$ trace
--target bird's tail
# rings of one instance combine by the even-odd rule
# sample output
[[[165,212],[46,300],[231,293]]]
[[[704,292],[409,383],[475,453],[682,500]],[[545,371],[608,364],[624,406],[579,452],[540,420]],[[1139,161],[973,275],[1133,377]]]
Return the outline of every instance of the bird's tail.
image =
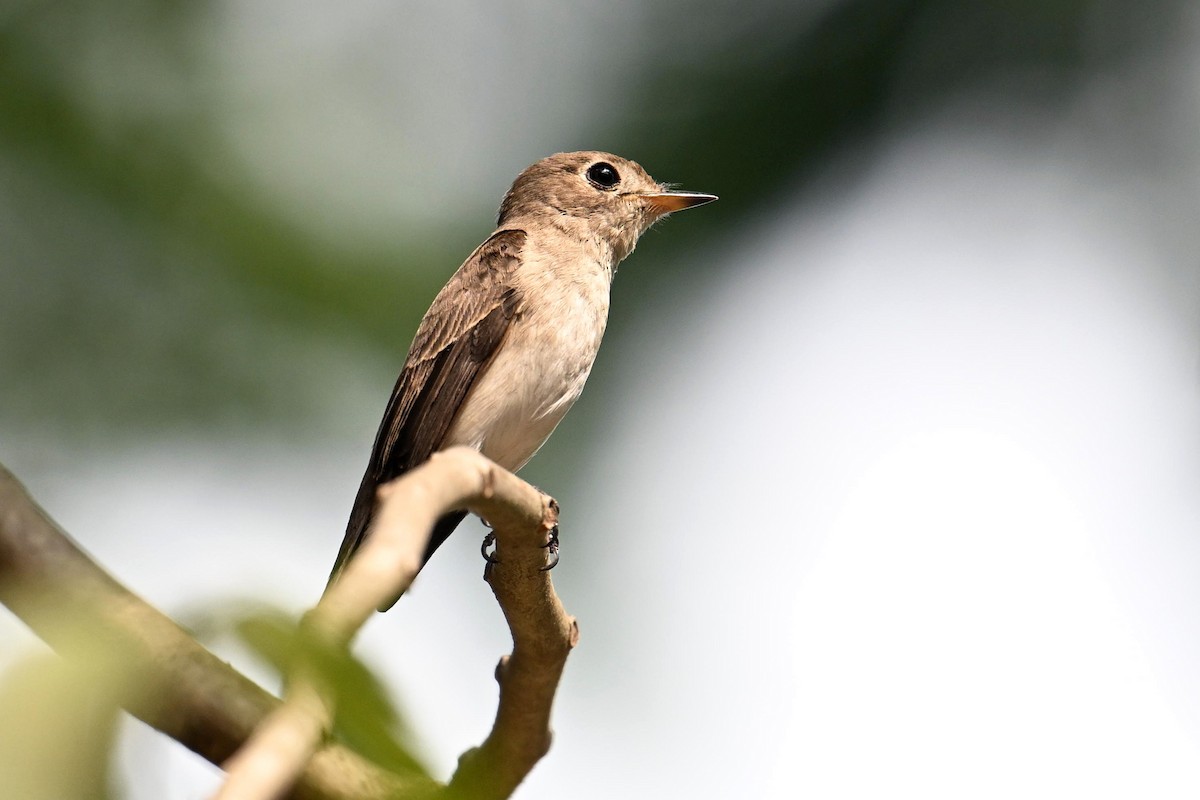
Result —
[[[358,490],[347,525],[346,531],[326,586],[325,592],[340,578],[351,558],[364,541],[374,512],[375,500],[378,483],[365,474]]]
[[[374,515],[377,484],[365,477],[361,485],[352,510],[344,538],[326,586],[326,592],[341,576],[355,553],[365,541]],[[452,533],[466,516],[466,511],[455,511],[442,516],[435,524],[421,562],[422,568],[429,560],[435,551]],[[400,594],[388,602],[381,604],[378,610],[384,613],[398,601]]]

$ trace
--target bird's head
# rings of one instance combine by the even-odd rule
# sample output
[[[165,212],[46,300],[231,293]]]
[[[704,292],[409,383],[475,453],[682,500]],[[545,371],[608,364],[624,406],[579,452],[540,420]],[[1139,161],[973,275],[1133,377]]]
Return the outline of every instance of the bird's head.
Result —
[[[638,163],[598,150],[554,154],[531,165],[518,176],[501,204],[498,223],[502,227],[523,220],[542,222],[597,240],[611,248],[616,263],[632,252],[639,237],[656,221],[673,212],[717,200],[715,195],[675,191],[653,180]]]

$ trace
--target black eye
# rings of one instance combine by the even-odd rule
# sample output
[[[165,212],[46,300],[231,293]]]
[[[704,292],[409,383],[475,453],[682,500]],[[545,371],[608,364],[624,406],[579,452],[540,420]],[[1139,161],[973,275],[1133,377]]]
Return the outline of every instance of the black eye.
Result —
[[[586,177],[589,182],[601,190],[612,190],[620,181],[620,177],[616,169],[610,164],[606,162],[597,162],[589,167],[586,172]]]

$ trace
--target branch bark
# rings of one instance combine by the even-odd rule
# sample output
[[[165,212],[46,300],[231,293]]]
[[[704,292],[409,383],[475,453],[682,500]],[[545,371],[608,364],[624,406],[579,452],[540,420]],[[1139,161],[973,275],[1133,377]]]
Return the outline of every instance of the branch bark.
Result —
[[[558,523],[555,502],[471,449],[457,448],[437,454],[426,464],[380,490],[381,507],[371,536],[340,579],[305,618],[309,630],[330,645],[347,646],[377,606],[401,593],[410,585],[434,521],[446,511],[466,508],[489,520],[496,537],[496,562],[484,573],[511,629],[515,648],[496,667],[501,696],[493,729],[482,744],[464,754],[448,786],[385,771],[340,746],[322,743],[333,711],[318,678],[300,670],[284,705],[219,660],[171,621],[107,575],[36,506],[13,476],[0,467],[0,600],[65,657],[72,657],[72,630],[100,631],[112,652],[144,676],[140,690],[122,702],[131,713],[231,772],[223,798],[267,798],[290,790],[294,798],[309,799],[427,797],[444,788],[449,795],[491,800],[508,797],[550,747],[549,713],[567,655],[578,639],[578,627],[559,602],[545,565],[547,535]]]
[[[417,573],[434,522],[446,512],[465,508],[488,520],[496,539],[496,562],[485,573],[514,637],[514,655],[502,659],[496,673],[501,695],[496,721],[485,743],[464,755],[448,789],[452,795],[490,800],[508,797],[550,747],[550,709],[567,655],[578,639],[578,628],[560,604],[545,566],[547,538],[557,526],[558,509],[554,501],[470,448],[455,448],[435,454],[429,461],[379,490],[379,509],[369,537],[338,580],[305,619],[309,630],[325,646],[347,646],[375,609],[406,591]],[[330,725],[333,699],[320,687],[320,678],[300,664],[284,706],[273,713],[229,764],[229,779],[216,800],[255,800],[277,796],[286,789]]]
[[[80,641],[103,648],[104,654],[139,676],[128,684],[138,687],[121,699],[123,707],[137,717],[217,765],[228,759],[279,701],[208,651],[174,622],[118,583],[92,560],[40,509],[13,475],[0,466],[0,601],[64,658],[96,657],[96,650],[78,651]],[[306,765],[293,792],[299,800],[371,800],[416,795],[432,786],[387,772],[341,746],[332,743],[321,748]]]

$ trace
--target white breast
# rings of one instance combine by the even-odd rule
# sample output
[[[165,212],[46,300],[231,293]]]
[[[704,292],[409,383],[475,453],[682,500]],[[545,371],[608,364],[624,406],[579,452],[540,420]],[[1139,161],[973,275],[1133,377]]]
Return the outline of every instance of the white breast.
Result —
[[[606,324],[609,302],[610,272],[598,258],[584,258],[582,253],[564,262],[560,253],[554,258],[527,247],[517,278],[523,302],[507,333],[506,339],[485,372],[477,380],[447,436],[445,446],[460,444],[470,445],[509,470],[518,470],[536,453],[581,393],[600,346]]]

